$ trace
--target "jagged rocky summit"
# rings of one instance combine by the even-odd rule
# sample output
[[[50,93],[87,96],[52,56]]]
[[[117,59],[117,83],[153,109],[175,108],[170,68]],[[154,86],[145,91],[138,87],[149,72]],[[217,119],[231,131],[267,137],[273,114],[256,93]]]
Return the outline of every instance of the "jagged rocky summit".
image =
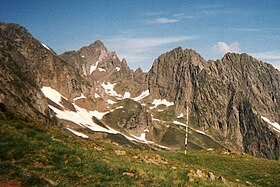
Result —
[[[46,123],[55,123],[71,133],[84,138],[90,138],[143,148],[179,150],[184,147],[184,133],[186,117],[186,107],[190,107],[190,127],[188,148],[193,149],[218,149],[225,148],[271,159],[279,159],[280,127],[278,123],[280,119],[280,110],[279,86],[280,72],[271,65],[257,60],[246,54],[227,53],[221,60],[207,61],[194,50],[179,47],[161,55],[154,62],[149,72],[144,72],[140,69],[133,71],[127,65],[125,59],[120,60],[115,52],[110,52],[102,42],[98,40],[91,44],[76,51],[71,51],[58,55],[48,46],[36,39],[24,28],[16,24],[0,23],[0,106],[1,116],[5,115],[39,121]]]

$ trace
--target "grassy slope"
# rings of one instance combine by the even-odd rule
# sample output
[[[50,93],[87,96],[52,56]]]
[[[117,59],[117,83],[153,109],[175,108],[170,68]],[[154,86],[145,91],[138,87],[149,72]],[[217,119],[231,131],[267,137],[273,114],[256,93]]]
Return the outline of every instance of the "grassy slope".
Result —
[[[257,186],[277,186],[280,182],[280,162],[270,160],[254,158],[250,156],[233,154],[226,155],[221,152],[189,151],[186,156],[179,152],[156,152],[142,151],[129,148],[125,148],[115,144],[107,144],[77,137],[56,127],[44,125],[36,123],[30,123],[14,120],[2,120],[0,122],[0,186],[2,181],[13,180],[20,181],[21,185],[26,186],[50,186],[54,185],[61,186],[149,186],[184,186],[188,184],[192,186],[223,186],[232,185],[232,182],[245,185],[247,181]],[[195,171],[199,169],[206,173],[210,171],[217,176],[222,175],[227,181],[227,185],[217,181],[211,182],[207,180],[196,179],[192,180],[188,175],[191,171]]]

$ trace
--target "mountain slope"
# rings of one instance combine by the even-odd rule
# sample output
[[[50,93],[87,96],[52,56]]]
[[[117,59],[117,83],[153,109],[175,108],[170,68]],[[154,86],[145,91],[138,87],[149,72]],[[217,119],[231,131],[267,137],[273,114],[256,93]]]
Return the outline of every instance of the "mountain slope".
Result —
[[[135,71],[130,70],[124,59],[120,61],[116,53],[108,51],[101,40],[75,51],[66,52],[58,56],[47,46],[36,39],[21,26],[14,24],[0,23],[0,29],[0,113],[13,116],[49,123],[54,123],[66,129],[73,134],[89,139],[121,144],[138,148],[180,150],[184,148],[184,136],[187,105],[190,109],[189,149],[200,149],[207,150],[227,148],[231,150],[272,159],[279,159],[280,152],[279,148],[280,140],[279,136],[280,128],[279,123],[279,86],[280,73],[270,65],[259,61],[246,54],[227,53],[221,60],[213,61],[206,61],[197,53],[193,50],[179,47],[163,54],[155,60],[150,71],[146,73],[139,69]]]
[[[25,122],[13,120],[0,119],[0,186],[7,186],[12,183],[15,186],[114,186],[183,186],[187,185],[192,186],[277,186],[279,182],[280,163],[277,161],[258,158],[247,155],[235,154],[223,151],[222,152],[210,151],[188,151],[187,156],[180,152],[164,152],[146,151],[125,147],[115,144],[110,144],[78,137],[65,130],[61,129],[56,126],[45,125],[41,123]]]
[[[200,129],[210,134],[220,141],[223,145],[232,149],[241,150],[256,155],[260,155],[274,159],[279,159],[279,132],[260,118],[264,116],[275,121],[279,121],[279,83],[280,73],[270,65],[258,61],[252,57],[246,54],[239,54],[227,53],[222,60],[212,61],[207,62],[198,54],[195,51],[187,49],[177,48],[160,56],[154,63],[149,73],[149,90],[155,97],[164,98],[175,102],[177,114],[186,111],[186,105],[191,106],[191,125]],[[245,119],[248,119],[246,123],[241,122]]]
[[[1,67],[0,71],[1,85],[0,92],[2,93],[1,102],[7,109],[24,117],[32,119],[41,119],[48,120],[50,113],[48,110],[47,100],[40,90],[42,86],[51,86],[70,98],[79,95],[84,90],[90,89],[90,83],[85,81],[75,69],[63,61],[47,46],[36,39],[24,28],[16,24],[12,24],[0,23],[0,62]],[[86,89],[83,85],[87,85]]]

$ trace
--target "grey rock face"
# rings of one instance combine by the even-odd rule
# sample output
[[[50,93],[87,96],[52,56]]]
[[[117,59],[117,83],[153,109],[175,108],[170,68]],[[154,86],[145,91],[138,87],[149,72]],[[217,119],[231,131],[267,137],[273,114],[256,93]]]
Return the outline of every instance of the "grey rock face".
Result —
[[[246,54],[241,54],[227,53],[222,60],[212,61],[207,62],[198,54],[192,50],[177,48],[160,56],[154,63],[151,70],[149,71],[148,80],[149,88],[153,96],[159,98],[165,98],[175,102],[178,114],[185,111],[187,103],[191,109],[191,124],[211,134],[226,146],[232,149],[244,151],[250,154],[263,156],[276,159],[279,157],[279,141],[279,133],[269,130],[268,125],[263,121],[259,123],[255,120],[247,121],[244,119],[252,119],[251,115],[259,119],[261,115],[279,121],[279,91],[280,86],[279,83],[280,73],[270,65],[259,61]],[[244,112],[248,110],[238,106],[247,98],[251,108],[251,112]],[[251,136],[244,132],[244,126],[253,128],[255,130],[250,130]],[[266,148],[262,147],[256,145],[266,145]],[[258,127],[260,123],[263,127]]]
[[[185,116],[187,104],[190,109],[190,124],[192,128],[204,131],[223,146],[233,150],[244,151],[252,155],[266,157],[272,159],[279,159],[280,151],[279,146],[280,142],[279,133],[272,129],[270,125],[262,120],[261,115],[273,121],[280,121],[280,73],[269,64],[261,62],[246,54],[227,53],[221,60],[213,61],[206,61],[197,53],[193,50],[179,47],[158,57],[155,61],[150,71],[146,73],[139,69],[135,71],[130,70],[125,60],[120,60],[116,53],[108,51],[101,41],[97,41],[76,51],[65,52],[59,56],[52,50],[37,40],[24,28],[15,24],[0,23],[0,113],[7,110],[15,115],[47,122],[53,118],[53,113],[48,108],[48,102],[41,91],[42,86],[48,86],[54,88],[71,101],[82,93],[90,100],[92,105],[97,105],[96,93],[101,94],[100,103],[106,103],[106,99],[112,99],[119,104],[127,105],[126,109],[118,109],[108,114],[104,119],[108,124],[126,132],[139,135],[146,129],[151,129],[150,140],[160,140],[161,132],[166,131],[166,125],[163,121],[170,123],[182,112]],[[103,82],[115,83],[114,90],[122,96],[126,92],[131,93],[131,98],[139,96],[143,91],[149,90],[150,95],[141,101],[143,105],[131,100],[118,100],[108,95],[102,87]],[[176,104],[173,108],[161,106],[166,115],[160,115],[159,108],[151,109],[153,99],[165,99]],[[151,112],[165,120],[152,121]],[[181,132],[179,128],[170,130],[170,134]],[[108,108],[107,104],[99,108]]]
[[[42,86],[49,86],[57,90],[64,95],[70,96],[69,98],[77,96],[82,92],[83,87],[82,82],[86,82],[84,78],[71,66],[62,60],[49,48],[37,40],[24,28],[16,24],[0,23],[0,84],[1,86],[0,91],[5,97],[2,102],[6,105],[8,109],[24,117],[29,118],[44,120],[48,119],[49,112],[46,99],[40,90]]]

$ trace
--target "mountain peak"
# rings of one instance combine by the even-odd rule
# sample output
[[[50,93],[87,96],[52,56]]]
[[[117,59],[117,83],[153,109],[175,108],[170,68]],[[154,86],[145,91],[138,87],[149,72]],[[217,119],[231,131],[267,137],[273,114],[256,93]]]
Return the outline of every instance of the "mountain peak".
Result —
[[[90,48],[96,49],[103,50],[107,51],[107,49],[104,44],[101,40],[96,40],[96,41],[88,46]]]

